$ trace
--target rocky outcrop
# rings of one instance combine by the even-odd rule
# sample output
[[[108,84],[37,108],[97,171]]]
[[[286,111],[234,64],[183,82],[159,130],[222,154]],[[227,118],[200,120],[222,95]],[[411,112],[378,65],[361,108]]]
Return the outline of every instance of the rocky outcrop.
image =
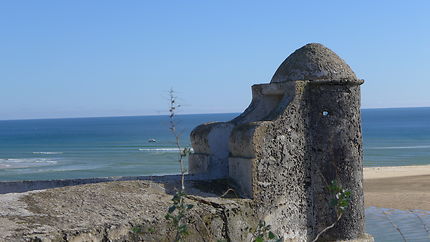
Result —
[[[119,181],[66,187],[21,193],[11,193],[0,195],[0,241],[131,241],[174,241],[175,231],[172,224],[164,218],[167,213],[167,209],[172,205],[171,198],[177,187],[178,183],[170,181],[166,182],[140,181]],[[187,185],[189,194],[186,199],[187,204],[194,204],[186,218],[190,234],[186,237],[186,241],[215,241],[219,240],[236,241],[246,241],[250,240],[249,228],[257,226],[251,210],[250,200],[231,197],[235,193],[227,194],[230,198],[219,197],[227,188],[225,181],[189,181]]]

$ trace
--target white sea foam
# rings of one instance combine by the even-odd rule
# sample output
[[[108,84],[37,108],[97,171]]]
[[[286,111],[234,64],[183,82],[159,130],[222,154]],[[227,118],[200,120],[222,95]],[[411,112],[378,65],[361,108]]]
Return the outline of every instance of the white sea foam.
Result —
[[[139,148],[139,151],[156,152],[176,152],[180,150],[177,148]]]
[[[366,149],[423,149],[430,148],[430,145],[425,145],[423,146],[398,146],[382,147],[370,147]]]
[[[42,158],[20,158],[22,159],[16,158],[12,158],[10,159],[0,159],[0,169],[17,168],[23,168],[41,166],[51,165],[59,163],[55,160]]]
[[[139,151],[152,152],[177,152],[181,150],[178,148],[139,148]],[[192,149],[191,150],[192,152]]]
[[[63,152],[31,152],[34,154],[43,154],[48,155],[59,154],[63,154]]]

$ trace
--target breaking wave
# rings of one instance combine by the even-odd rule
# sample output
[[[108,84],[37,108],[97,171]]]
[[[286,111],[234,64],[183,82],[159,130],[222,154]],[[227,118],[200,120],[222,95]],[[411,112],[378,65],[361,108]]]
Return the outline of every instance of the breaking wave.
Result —
[[[59,154],[63,154],[63,152],[31,152],[34,154],[43,154],[48,155]]]
[[[10,159],[0,159],[0,169],[4,169],[11,168],[9,169],[16,168],[23,168],[39,166],[44,166],[56,164],[59,163],[55,160],[42,158],[21,158],[23,159],[16,158],[12,158]]]
[[[177,152],[181,150],[178,148],[139,148],[139,151],[152,152]],[[193,151],[192,148],[191,151]]]

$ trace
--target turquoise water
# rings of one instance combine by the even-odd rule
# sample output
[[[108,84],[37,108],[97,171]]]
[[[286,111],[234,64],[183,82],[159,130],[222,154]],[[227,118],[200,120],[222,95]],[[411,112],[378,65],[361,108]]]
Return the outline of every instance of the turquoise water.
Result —
[[[173,174],[178,172],[177,155],[174,139],[169,130],[169,119],[165,116],[144,116],[140,117],[80,118],[72,119],[20,120],[0,121],[0,181],[81,178],[93,177]],[[362,110],[364,151],[364,166],[394,166],[430,164],[430,108],[405,108],[403,109],[374,109]],[[408,241],[430,241],[428,230],[430,215],[428,211],[404,211],[369,207],[366,211],[366,231],[374,236],[377,241],[403,241],[400,234],[393,225],[398,226]],[[211,121],[228,121],[239,114],[201,114],[199,115],[178,115],[178,127],[182,134],[182,146],[189,145],[189,132],[199,124]],[[149,143],[149,139],[155,139],[157,143]]]
[[[430,164],[430,108],[399,108],[397,109],[372,109],[362,110],[362,124],[364,148],[364,166],[393,166]]]
[[[23,180],[56,179],[116,176],[150,175],[157,174],[173,174],[178,172],[177,155],[174,139],[169,129],[169,119],[165,116],[143,116],[139,117],[79,118],[73,119],[20,120],[8,121],[0,121],[0,180]],[[189,145],[189,133],[196,125],[212,120],[222,121],[231,119],[235,114],[212,114],[210,115],[186,115],[178,116],[177,121],[178,129],[182,134],[182,145]],[[157,143],[149,143],[148,139],[156,139]]]
[[[176,160],[177,150],[174,143],[174,139],[169,130],[169,119],[165,116],[143,116],[135,117],[82,118],[70,119],[24,120],[0,121],[0,180],[24,180],[47,179],[81,178],[107,176],[120,176],[166,174],[172,174],[177,173],[178,169]],[[362,110],[364,150],[364,166],[393,166],[430,164],[430,108],[405,108],[403,109],[374,109]],[[189,134],[192,129],[199,124],[211,121],[228,121],[239,114],[201,114],[197,115],[179,115],[177,122],[182,135],[182,145],[189,145]],[[148,139],[155,139],[157,143],[149,143]]]

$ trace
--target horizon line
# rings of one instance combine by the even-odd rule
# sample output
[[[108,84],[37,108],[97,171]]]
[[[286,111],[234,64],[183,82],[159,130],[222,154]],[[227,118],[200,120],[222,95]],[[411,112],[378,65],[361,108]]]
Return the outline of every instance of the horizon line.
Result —
[[[155,114],[133,115],[119,115],[113,116],[109,115],[103,116],[83,116],[63,117],[41,118],[30,118],[8,119],[0,119],[0,121],[11,121],[32,120],[46,120],[67,119],[75,119],[96,118],[110,118],[131,117],[148,117],[161,116],[165,116],[169,115],[166,111],[166,114]],[[430,106],[420,106],[416,107],[380,107],[364,108],[360,108],[360,110],[384,109],[397,109],[418,108],[430,108]],[[208,113],[184,113],[176,114],[177,116],[188,115],[195,115],[216,114],[239,114],[242,112],[210,112]]]

